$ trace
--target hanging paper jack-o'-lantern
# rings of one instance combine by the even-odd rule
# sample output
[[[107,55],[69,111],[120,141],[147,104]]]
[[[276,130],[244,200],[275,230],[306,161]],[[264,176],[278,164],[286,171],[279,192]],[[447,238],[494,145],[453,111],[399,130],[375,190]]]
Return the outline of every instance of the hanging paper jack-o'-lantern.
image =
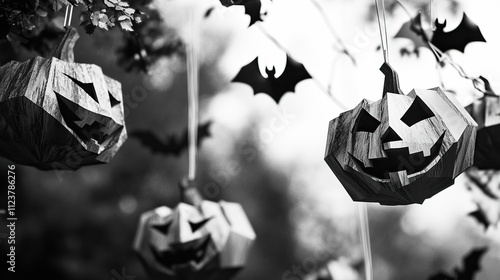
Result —
[[[340,259],[328,261],[325,265],[321,267],[316,271],[306,276],[303,280],[361,280],[362,278],[359,273],[349,261],[345,258],[341,257]],[[300,279],[298,278],[290,277],[289,279]]]
[[[466,109],[478,124],[478,127],[474,159],[474,166],[480,169],[491,169],[500,170],[500,96],[485,95],[466,107]],[[487,86],[493,93],[488,83]]]
[[[51,58],[36,57],[25,62],[11,62],[0,68],[0,155],[20,164],[31,165],[43,169],[76,169],[84,165],[108,163],[128,136],[125,127],[121,87],[120,83],[104,75],[100,67],[90,64],[73,63],[73,46],[78,37],[76,29],[69,27],[62,41]]]
[[[343,113],[337,118],[330,122],[329,127],[325,160],[354,201],[377,202],[384,205],[402,205],[421,202],[453,184],[456,177],[473,163],[476,123],[454,97],[437,88],[427,90],[415,89],[405,96],[400,90],[397,74],[387,63],[380,68],[385,75],[384,95],[382,99],[375,102],[364,100],[354,109]]]
[[[200,199],[196,206],[184,203],[178,204],[175,209],[160,207],[145,213],[141,216],[133,247],[139,256],[149,274],[153,279],[172,280],[222,280],[231,279],[246,264],[248,252],[255,238],[255,234],[242,207],[236,203],[222,202],[217,203]]]

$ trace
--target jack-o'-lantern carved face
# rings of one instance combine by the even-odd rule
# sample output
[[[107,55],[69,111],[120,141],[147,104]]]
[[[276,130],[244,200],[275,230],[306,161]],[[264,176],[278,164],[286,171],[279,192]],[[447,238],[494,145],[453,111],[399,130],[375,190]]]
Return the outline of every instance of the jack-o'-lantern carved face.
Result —
[[[4,127],[0,140],[0,154],[18,163],[36,166],[41,169],[76,169],[84,165],[108,162],[127,138],[124,120],[121,87],[120,83],[104,75],[100,67],[88,64],[80,64],[72,62],[72,46],[77,37],[76,31],[70,29],[62,43],[66,43],[62,54],[68,61],[52,57],[48,59],[37,57],[23,63],[12,62],[0,68],[3,75],[0,79],[0,127]]]
[[[474,159],[474,166],[480,169],[491,169],[500,170],[500,96],[484,96],[466,107],[467,110],[478,124],[475,154]]]
[[[255,234],[249,223],[243,210],[239,204],[223,202],[218,203],[203,201],[199,209],[190,205],[181,203],[173,210],[166,207],[161,207],[142,215],[134,245],[134,249],[139,255],[150,275],[155,279],[229,279],[245,265],[249,248],[255,238]]]
[[[475,135],[475,123],[455,99],[438,88],[427,90],[414,89],[407,96],[396,91],[386,93],[381,100],[374,102],[364,100],[355,108],[342,114],[330,122],[329,135],[325,159],[346,189],[354,200],[371,202],[376,201],[382,204],[402,204],[419,203],[452,184],[455,177],[472,164],[473,146]]]
[[[382,100],[370,104],[366,99],[356,108],[352,114],[356,118],[351,133],[349,156],[361,171],[374,177],[383,180],[394,178],[394,182],[401,186],[409,181],[409,176],[421,172],[435,160],[437,160],[441,151],[446,151],[449,147],[449,141],[444,141],[446,134],[446,126],[441,119],[437,118],[432,111],[421,98],[417,96],[388,93]],[[422,137],[423,132],[427,135]]]

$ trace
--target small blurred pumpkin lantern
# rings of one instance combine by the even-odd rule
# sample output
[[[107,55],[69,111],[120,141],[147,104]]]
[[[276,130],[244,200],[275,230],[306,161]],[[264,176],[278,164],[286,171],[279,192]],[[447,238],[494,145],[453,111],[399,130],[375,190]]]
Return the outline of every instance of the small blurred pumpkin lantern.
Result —
[[[345,258],[340,258],[336,260],[332,260],[328,262],[323,266],[322,266],[316,271],[306,276],[304,280],[360,280],[362,279],[359,273],[355,267]],[[293,278],[287,278],[290,279],[295,279]]]
[[[190,204],[180,203],[173,209],[163,206],[142,214],[137,231],[133,247],[140,258],[149,275],[154,279],[171,280],[177,279],[184,280],[223,280],[233,278],[238,271],[244,267],[247,261],[248,252],[255,238],[255,234],[242,207],[238,204],[221,201],[217,203],[203,200],[195,188],[184,182],[181,186],[182,191],[189,193],[187,197]]]
[[[337,118],[330,122],[327,143],[325,160],[354,201],[377,202],[384,205],[404,205],[414,203],[420,203],[453,184],[456,177],[473,163],[476,123],[454,97],[437,88],[426,90],[414,89],[406,96],[400,91],[397,73],[386,62],[380,67],[385,77],[383,98],[375,103],[364,100],[354,109],[343,113]]]
[[[20,164],[35,166],[43,170],[56,169],[76,169],[82,166],[109,162],[127,137],[125,126],[121,87],[120,83],[104,75],[101,68],[96,65],[74,63],[73,47],[78,37],[76,29],[69,27],[52,57],[48,58],[36,57],[22,63],[13,61],[0,68],[0,155]]]
[[[486,92],[491,94],[486,94],[481,98],[475,101],[466,107],[466,109],[478,124],[478,129],[477,133],[476,146],[474,158],[474,166],[482,170],[489,169],[500,170],[500,96],[495,95],[488,81],[482,77],[479,78],[485,83]]]

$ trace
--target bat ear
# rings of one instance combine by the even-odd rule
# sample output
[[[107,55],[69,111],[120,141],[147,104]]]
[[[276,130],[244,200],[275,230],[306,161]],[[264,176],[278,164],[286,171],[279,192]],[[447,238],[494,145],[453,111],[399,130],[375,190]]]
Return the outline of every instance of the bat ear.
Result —
[[[443,23],[441,23],[440,24],[439,19],[436,18],[435,23],[436,29],[442,31],[443,31],[447,24],[447,20],[445,19]]]
[[[266,67],[266,71],[269,77],[267,78],[271,78],[275,77],[276,71],[275,66],[273,66],[273,67],[269,69],[269,68]]]

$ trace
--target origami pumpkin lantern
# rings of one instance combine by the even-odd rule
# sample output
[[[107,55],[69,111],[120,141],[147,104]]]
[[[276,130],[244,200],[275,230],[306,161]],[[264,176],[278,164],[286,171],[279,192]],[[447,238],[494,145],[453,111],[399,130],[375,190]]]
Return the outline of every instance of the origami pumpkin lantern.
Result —
[[[221,201],[217,203],[204,200],[196,207],[182,202],[173,210],[167,207],[160,207],[152,211],[144,213],[141,217],[134,243],[134,249],[138,254],[148,272],[153,279],[172,280],[177,279],[188,280],[220,280],[231,279],[246,263],[249,249],[255,238],[255,234],[242,208],[239,204]]]
[[[358,280],[362,279],[359,274],[353,266],[346,258],[341,258],[337,260],[332,260],[328,262],[323,266],[313,273],[310,274],[305,277],[304,280],[339,280],[337,279],[346,280]],[[286,279],[297,279],[299,278],[292,278]]]
[[[78,35],[75,29],[69,28],[53,57],[49,58],[36,57],[25,62],[11,62],[0,68],[0,155],[18,163],[35,166],[41,169],[76,169],[84,165],[103,163],[109,162],[127,137],[125,126],[122,99],[121,84],[103,74],[101,68],[95,65],[73,63],[73,47]]]
[[[330,121],[325,160],[354,201],[377,202],[386,205],[400,205],[419,203],[453,184],[455,178],[473,163],[476,123],[460,104],[451,96],[438,88],[428,90],[414,89],[407,95],[401,94],[397,74],[388,64],[384,64],[380,70],[386,75],[383,98],[375,103],[364,100],[354,109],[343,113],[337,118]]]
[[[480,169],[491,169],[500,170],[500,96],[490,96],[486,95],[467,106],[466,109],[478,124],[478,127],[474,159],[474,166]]]

